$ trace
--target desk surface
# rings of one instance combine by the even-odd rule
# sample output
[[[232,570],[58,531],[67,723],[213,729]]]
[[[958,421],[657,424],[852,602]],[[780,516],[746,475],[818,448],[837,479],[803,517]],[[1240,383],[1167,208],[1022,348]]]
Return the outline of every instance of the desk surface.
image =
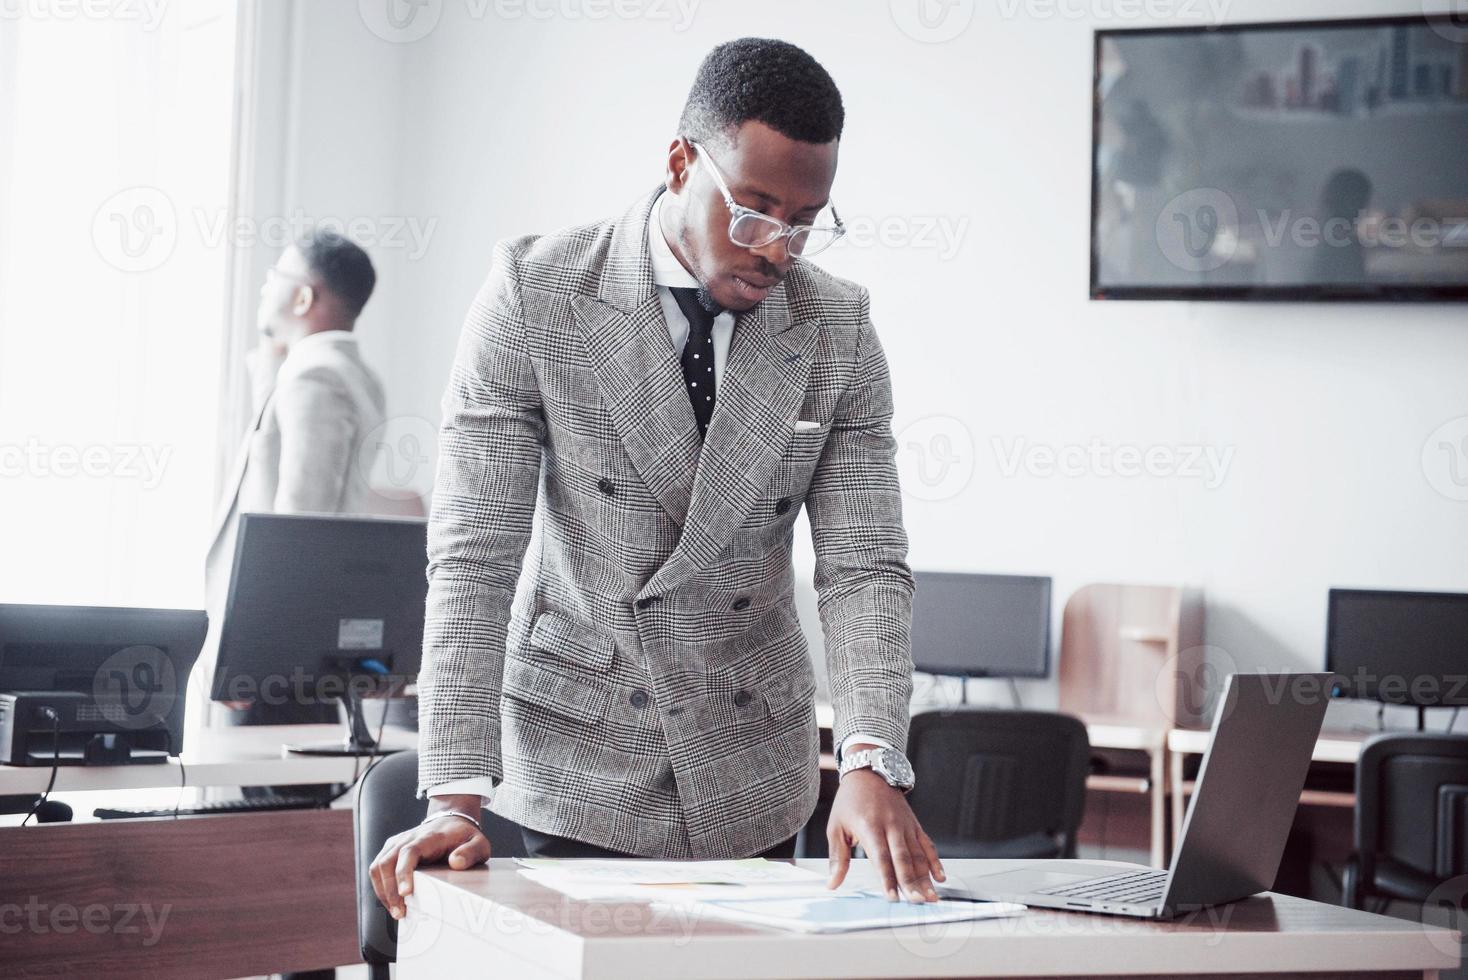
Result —
[[[1319,762],[1355,764],[1358,760],[1365,740],[1376,733],[1367,733],[1325,730],[1319,736],[1311,760]],[[1174,729],[1167,733],[1167,746],[1173,753],[1200,754],[1206,751],[1210,732],[1206,730]]]
[[[438,869],[417,872],[399,949],[399,978],[441,976],[451,962],[496,962],[510,975],[541,978],[566,977],[724,978],[1070,976],[1334,972],[1351,971],[1411,974],[1454,967],[1458,961],[1456,932],[1279,895],[1261,896],[1166,923],[1036,909],[1019,918],[876,930],[838,935],[802,935],[698,917],[686,910],[658,908],[642,903],[579,902],[526,880],[508,859],[494,859],[489,866],[462,873]],[[960,881],[1016,866],[1014,861],[949,860],[949,880]],[[866,861],[854,861],[852,881],[875,880]],[[822,871],[825,861],[801,861]]]
[[[333,741],[342,738],[343,727],[330,725],[292,725],[288,726],[225,727],[208,730],[206,737],[196,737],[184,753],[182,771],[177,760],[170,759],[166,763],[119,766],[61,766],[58,770],[55,792],[163,788],[191,786],[293,785],[350,781],[371,760],[346,757],[292,755],[284,752],[284,743]],[[0,795],[44,792],[50,776],[50,766],[28,767],[0,766]],[[416,746],[417,733],[385,728],[382,742],[392,747],[409,748]]]

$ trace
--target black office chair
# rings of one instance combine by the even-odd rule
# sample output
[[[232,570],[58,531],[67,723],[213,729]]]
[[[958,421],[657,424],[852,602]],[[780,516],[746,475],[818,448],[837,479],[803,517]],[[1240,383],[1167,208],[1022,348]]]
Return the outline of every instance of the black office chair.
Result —
[[[390,963],[395,961],[397,949],[397,924],[379,903],[368,875],[369,866],[388,838],[421,822],[427,812],[427,801],[416,797],[418,752],[405,751],[388,756],[369,769],[360,781],[355,805],[354,828],[359,949],[373,980],[388,980]],[[517,824],[484,810],[481,821],[495,857],[526,856],[522,835]]]
[[[1076,838],[1084,807],[1090,745],[1084,724],[1072,716],[1042,711],[959,709],[919,713],[912,717],[908,749],[917,783],[909,798],[913,811],[943,858],[1043,858],[1075,856]]]
[[[1374,898],[1379,909],[1392,899],[1423,903],[1453,879],[1468,874],[1468,735],[1426,734],[1379,734],[1364,744],[1356,772],[1355,851],[1343,874],[1343,903],[1362,910]]]

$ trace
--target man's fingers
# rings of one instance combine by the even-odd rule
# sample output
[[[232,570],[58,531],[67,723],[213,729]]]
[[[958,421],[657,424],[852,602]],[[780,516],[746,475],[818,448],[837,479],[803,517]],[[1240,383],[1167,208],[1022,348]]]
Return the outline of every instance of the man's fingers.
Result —
[[[379,853],[369,865],[369,877],[374,893],[380,904],[387,906],[387,899],[380,876],[382,868],[383,852]]]
[[[936,861],[924,843],[921,829],[914,823],[908,833],[908,846],[923,893],[929,902],[939,901],[940,897],[933,883],[936,869]]]
[[[931,888],[928,878],[925,859],[919,861],[913,853],[910,839],[904,829],[892,828],[887,839],[894,869],[908,899],[915,902],[926,902]]]
[[[943,868],[935,845],[929,836],[919,827],[916,831],[916,835],[923,852],[927,855],[929,867],[934,878],[941,882],[946,881],[946,873]]]
[[[877,868],[885,891],[889,901],[898,901],[900,896],[897,879],[887,841],[885,838],[868,827],[860,842],[869,859]]]
[[[399,851],[395,869],[396,892],[398,896],[406,896],[412,893],[412,873],[417,866],[422,856],[419,844],[413,843],[405,846]],[[399,897],[399,904],[404,906]]]
[[[833,824],[828,830],[829,867],[830,875],[827,887],[833,889],[839,886],[845,879],[851,859],[851,849],[846,833],[840,828]]]
[[[388,840],[370,867],[374,890],[383,905],[394,918],[401,918],[404,910],[401,898],[397,895],[394,871],[401,840],[404,835],[397,835]]]
[[[448,863],[449,867],[454,870],[465,870],[487,861],[491,855],[491,847],[487,839],[483,834],[475,833],[471,839],[455,848],[449,856]]]

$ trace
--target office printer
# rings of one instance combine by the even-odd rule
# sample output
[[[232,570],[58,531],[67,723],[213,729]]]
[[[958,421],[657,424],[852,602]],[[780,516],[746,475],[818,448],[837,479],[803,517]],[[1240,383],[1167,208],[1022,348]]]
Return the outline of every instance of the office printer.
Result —
[[[203,611],[0,604],[0,764],[37,766],[160,763],[182,751],[185,694],[188,677],[204,641],[208,621]]]

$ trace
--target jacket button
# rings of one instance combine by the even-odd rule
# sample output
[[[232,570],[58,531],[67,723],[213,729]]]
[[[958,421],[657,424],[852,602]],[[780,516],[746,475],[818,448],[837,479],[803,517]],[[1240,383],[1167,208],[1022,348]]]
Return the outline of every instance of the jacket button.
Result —
[[[597,481],[597,488],[605,495],[609,496],[614,495],[616,488],[614,483],[610,479],[603,477]]]
[[[740,690],[734,695],[733,702],[736,707],[743,708],[750,704],[753,698],[750,692],[746,690]]]
[[[736,599],[732,605],[733,610],[737,611],[741,611],[748,608],[751,604],[751,600],[746,596],[741,596]]]
[[[630,704],[637,709],[642,709],[648,704],[648,694],[643,690],[639,689],[633,691],[630,696]]]
[[[658,598],[655,596],[650,596],[637,600],[635,604],[637,609],[644,610],[651,606]]]
[[[791,501],[789,497],[779,498],[775,505],[775,513],[778,515],[784,515],[791,509]]]

